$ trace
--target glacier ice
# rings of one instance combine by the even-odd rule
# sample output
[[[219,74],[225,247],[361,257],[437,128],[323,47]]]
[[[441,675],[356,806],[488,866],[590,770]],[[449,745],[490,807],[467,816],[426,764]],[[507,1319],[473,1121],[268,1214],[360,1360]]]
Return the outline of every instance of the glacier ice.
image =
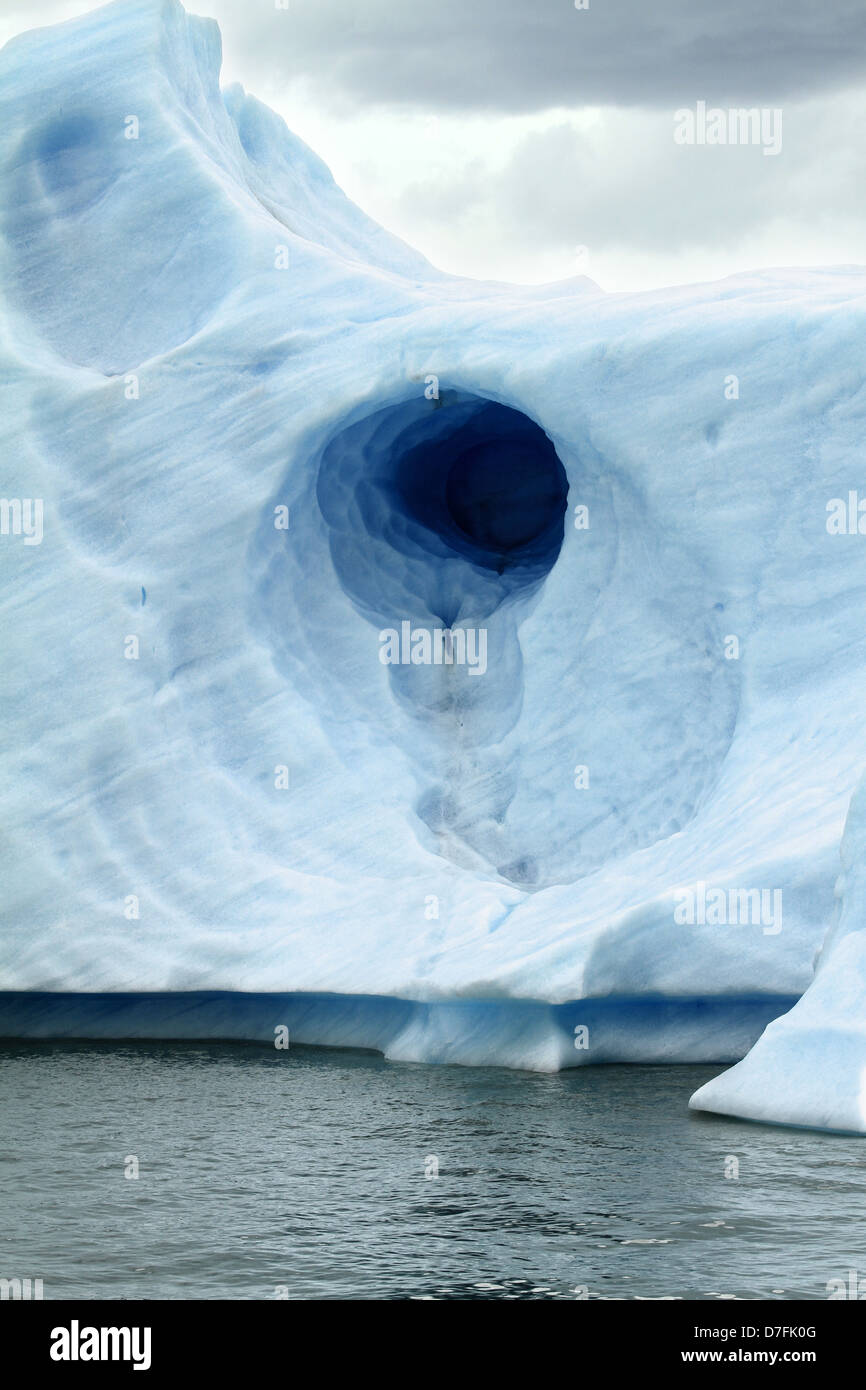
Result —
[[[817,1110],[776,1085],[778,1109],[821,1125],[850,1114],[860,1034],[847,1015],[836,1034],[814,1023],[852,997],[857,935],[838,940],[816,976],[813,965],[832,915],[842,823],[865,762],[866,540],[828,530],[828,504],[856,490],[866,404],[866,272],[861,268],[771,270],[667,291],[607,295],[585,278],[533,288],[448,277],[351,205],[314,154],[239,85],[220,91],[220,32],[171,0],[122,0],[87,17],[15,38],[0,55],[2,169],[2,555],[3,863],[0,1032],[26,1035],[267,1037],[286,1020],[298,1041],[380,1047],[388,1056],[554,1068],[601,1060],[738,1060],[777,1016],[746,1069],[806,1018],[811,1046],[848,1048],[837,1101]],[[485,631],[486,664],[381,661],[381,632]],[[782,892],[782,924],[676,915],[683,893]],[[14,499],[43,504],[41,543],[15,527]],[[704,1091],[751,1114],[732,1071]]]
[[[772,1022],[746,1057],[729,1071],[702,1086],[689,1101],[693,1109],[727,1113],[755,1120],[854,1133],[866,1133],[866,780],[852,797],[841,845],[842,870],[836,887],[838,902],[834,922],[822,946],[814,980],[791,1011]]]

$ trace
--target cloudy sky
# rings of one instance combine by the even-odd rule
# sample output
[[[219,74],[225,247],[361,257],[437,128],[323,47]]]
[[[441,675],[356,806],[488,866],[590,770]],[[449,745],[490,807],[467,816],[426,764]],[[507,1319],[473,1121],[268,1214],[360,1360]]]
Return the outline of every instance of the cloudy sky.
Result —
[[[223,31],[224,81],[238,81],[270,105],[327,161],[344,190],[373,216],[448,271],[532,283],[588,273],[606,289],[624,290],[709,279],[760,266],[846,264],[866,260],[866,0],[590,0],[586,10],[564,0],[284,0],[217,0],[188,0],[187,9],[217,18]],[[702,101],[711,107],[755,107],[782,111],[782,152],[767,156],[760,145],[685,145],[674,142],[674,112]],[[0,42],[35,23],[52,23],[95,8],[73,0],[0,0]]]

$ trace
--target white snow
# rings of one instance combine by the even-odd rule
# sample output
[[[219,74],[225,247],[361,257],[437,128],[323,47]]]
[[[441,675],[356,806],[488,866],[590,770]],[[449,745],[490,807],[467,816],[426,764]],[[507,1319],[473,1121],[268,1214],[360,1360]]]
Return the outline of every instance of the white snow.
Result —
[[[123,0],[83,19],[13,39],[0,56],[2,175],[0,498],[44,500],[44,540],[0,534],[3,720],[0,981],[4,1031],[138,1030],[131,1016],[93,999],[92,1016],[21,1013],[18,994],[164,995],[149,1028],[261,1037],[242,1000],[175,1008],[175,997],[222,991],[289,998],[305,1042],[346,1040],[411,1058],[552,1067],[619,1058],[734,1061],[808,985],[833,906],[841,826],[866,760],[866,536],[829,534],[827,504],[861,485],[866,387],[866,270],[765,271],[712,284],[636,295],[606,295],[586,279],[532,289],[448,278],[357,210],[281,120],[236,86],[221,94],[219,30],[168,0]],[[434,488],[462,429],[486,458],[499,449],[551,490],[551,525],[501,574],[458,536]],[[487,629],[487,669],[381,663],[379,632],[402,624]],[[678,892],[782,892],[782,930],[767,933],[761,920],[677,922]],[[559,499],[538,437],[520,433],[522,416],[549,438],[568,479]],[[530,496],[501,500],[512,528],[533,513]],[[573,1028],[589,1021],[588,1047],[574,1048]]]

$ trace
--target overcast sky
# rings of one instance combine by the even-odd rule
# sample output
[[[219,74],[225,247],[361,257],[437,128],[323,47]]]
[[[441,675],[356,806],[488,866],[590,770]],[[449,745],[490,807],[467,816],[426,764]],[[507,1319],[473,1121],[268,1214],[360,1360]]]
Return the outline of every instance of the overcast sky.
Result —
[[[281,10],[276,0],[190,0],[186,8],[218,19],[223,33],[224,81],[238,81],[274,108],[329,164],[340,184],[364,209],[446,270],[474,276],[534,283],[587,273],[608,289],[633,289],[715,278],[758,266],[854,263],[866,258],[866,0],[591,0],[584,11],[569,0],[292,0]],[[674,111],[699,103],[782,110],[782,152],[767,157],[759,145],[682,145],[674,142]],[[0,0],[0,42],[35,23],[51,23],[95,8],[85,0]]]

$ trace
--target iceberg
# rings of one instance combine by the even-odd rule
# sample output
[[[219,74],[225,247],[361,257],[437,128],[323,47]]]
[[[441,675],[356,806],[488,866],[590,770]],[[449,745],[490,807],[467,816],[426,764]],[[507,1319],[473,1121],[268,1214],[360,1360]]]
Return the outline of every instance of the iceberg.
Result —
[[[866,413],[866,269],[765,270],[707,285],[609,295],[585,277],[533,288],[444,275],[356,208],[280,118],[237,85],[220,90],[220,31],[173,0],[122,0],[83,18],[14,38],[0,53],[2,296],[0,303],[3,778],[0,1033],[6,1036],[249,1038],[379,1048],[387,1057],[553,1069],[602,1061],[785,1061],[797,1027],[826,1052],[846,1050],[837,1099],[821,1108],[775,1084],[774,1106],[820,1125],[851,1115],[860,1034],[853,1021],[856,933],[843,936],[814,971],[833,908],[842,825],[866,761],[866,537],[860,456]],[[734,1071],[701,1092],[752,1114]]]
[[[821,950],[814,980],[791,1011],[772,1022],[747,1056],[730,1070],[701,1087],[690,1100],[692,1109],[719,1112],[759,1121],[852,1133],[866,1133],[866,780],[853,796],[841,845],[842,871],[837,882],[837,913]]]

